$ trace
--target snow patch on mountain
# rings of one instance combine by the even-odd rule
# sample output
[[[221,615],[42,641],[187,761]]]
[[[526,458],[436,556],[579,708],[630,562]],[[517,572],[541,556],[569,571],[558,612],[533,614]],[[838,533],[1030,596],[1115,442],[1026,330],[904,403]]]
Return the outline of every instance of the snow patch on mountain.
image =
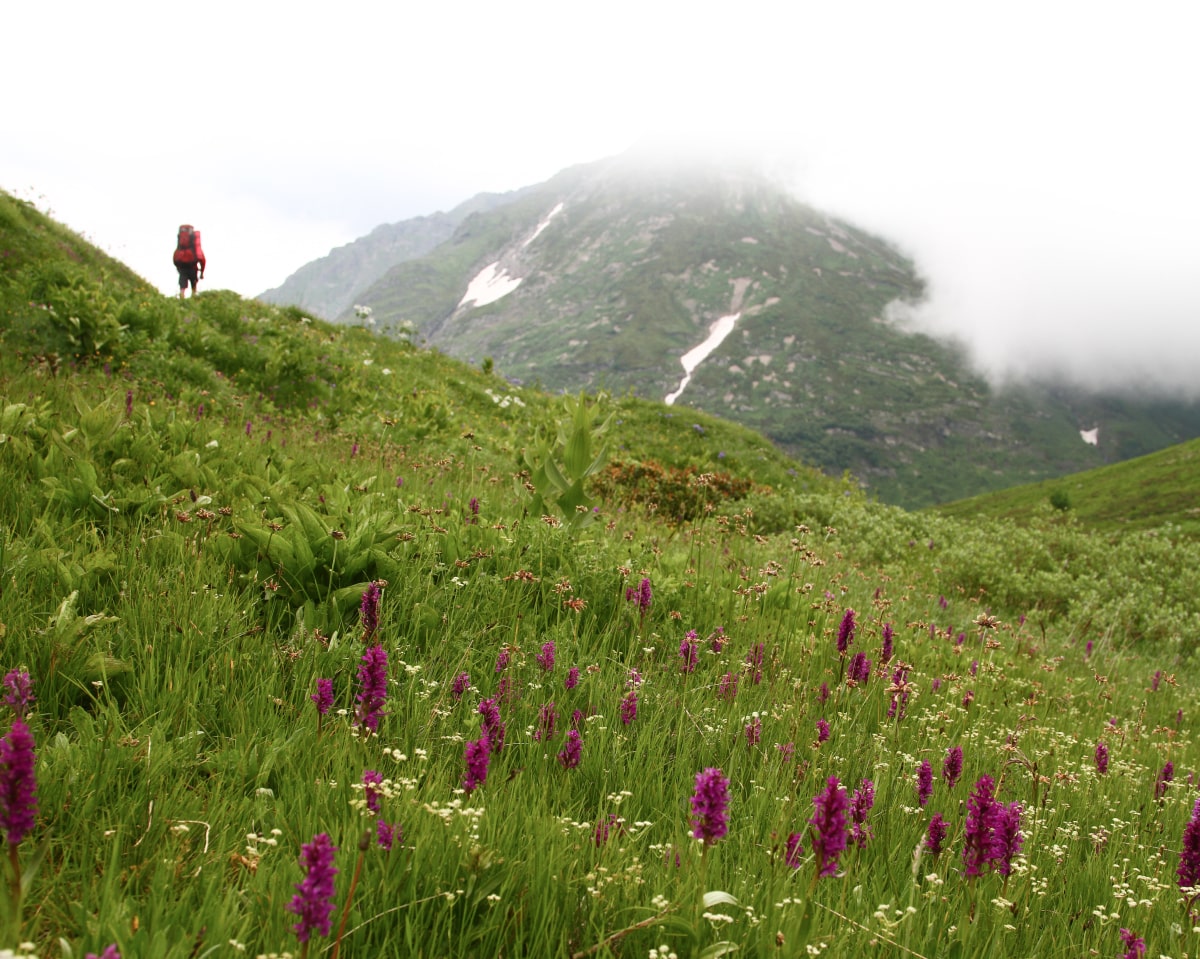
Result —
[[[1090,430],[1080,430],[1080,435],[1083,441],[1088,444],[1094,446],[1098,446],[1098,439],[1099,427],[1096,427]]]
[[[528,247],[549,224],[554,217],[562,211],[564,204],[560,201],[546,216],[538,225],[533,234],[522,244],[522,248]]]
[[[668,405],[672,405],[688,384],[694,371],[721,343],[734,329],[742,313],[738,312],[720,318],[711,325],[708,337],[702,343],[685,353],[680,360],[685,372],[684,376],[676,390],[666,396],[664,402]]]
[[[466,292],[458,305],[461,308],[471,303],[482,306],[495,302],[515,290],[522,281],[521,278],[511,277],[505,269],[499,267],[499,260],[483,268],[470,282]]]

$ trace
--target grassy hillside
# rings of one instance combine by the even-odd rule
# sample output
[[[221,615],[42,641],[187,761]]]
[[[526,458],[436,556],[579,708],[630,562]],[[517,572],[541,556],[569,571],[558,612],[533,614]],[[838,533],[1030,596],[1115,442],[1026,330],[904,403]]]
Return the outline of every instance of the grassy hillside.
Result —
[[[440,355],[223,293],[181,302],[159,296],[34,211],[0,195],[0,245],[20,268],[0,272],[0,745],[0,824],[11,853],[0,867],[0,951],[42,959],[96,955],[174,959],[227,955],[685,957],[873,954],[970,957],[1122,955],[1124,929],[1159,955],[1193,954],[1200,821],[1195,819],[1196,637],[1200,635],[1200,546],[1172,534],[1097,536],[1061,519],[970,522],[882,506],[777,454],[757,434],[690,412],[627,399],[554,397],[517,389]]]
[[[1167,526],[1174,535],[1200,538],[1200,440],[1193,440],[1149,455],[1049,481],[1017,487],[937,507],[936,512],[947,517],[991,517],[1026,522],[1052,508],[1070,516],[1088,528],[1103,531],[1151,530]]]

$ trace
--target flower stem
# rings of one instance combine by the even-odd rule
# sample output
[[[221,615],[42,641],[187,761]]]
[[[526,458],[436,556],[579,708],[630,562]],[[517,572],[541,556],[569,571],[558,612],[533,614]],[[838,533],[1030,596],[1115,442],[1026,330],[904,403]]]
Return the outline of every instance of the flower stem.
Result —
[[[356,889],[361,873],[366,849],[370,846],[370,832],[366,831],[360,839],[358,845],[359,850],[351,883],[344,905],[332,953],[332,959],[339,959],[340,946]]]

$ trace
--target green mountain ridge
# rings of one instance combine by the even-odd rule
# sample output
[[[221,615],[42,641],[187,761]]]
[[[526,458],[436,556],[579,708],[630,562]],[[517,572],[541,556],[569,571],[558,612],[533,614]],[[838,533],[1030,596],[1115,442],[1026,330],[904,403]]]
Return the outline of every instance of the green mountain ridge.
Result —
[[[676,403],[737,420],[767,435],[785,451],[836,476],[847,469],[884,501],[917,507],[1100,466],[1200,435],[1200,404],[1095,392],[1053,381],[996,388],[975,371],[960,348],[893,323],[890,303],[919,301],[925,288],[912,263],[884,240],[805,205],[760,177],[713,167],[686,170],[641,167],[628,157],[568,169],[505,203],[467,216],[451,237],[422,256],[398,262],[353,299],[371,307],[383,331],[412,323],[432,346],[473,363],[489,357],[504,376],[555,390],[601,389],[662,399],[681,385],[681,356],[704,341],[715,320],[737,312],[737,327],[697,369]],[[512,289],[496,299],[465,302],[469,288],[489,269]],[[1099,445],[1085,443],[1080,432],[1099,427]]]

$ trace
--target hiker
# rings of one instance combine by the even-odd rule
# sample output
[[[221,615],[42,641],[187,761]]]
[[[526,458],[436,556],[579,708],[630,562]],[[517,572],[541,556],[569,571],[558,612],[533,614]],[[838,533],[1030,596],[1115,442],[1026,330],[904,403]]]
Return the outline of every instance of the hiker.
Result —
[[[194,298],[198,279],[203,279],[206,265],[206,259],[202,249],[200,233],[190,225],[184,224],[179,227],[176,250],[172,259],[179,273],[179,298],[183,299],[189,282]]]

